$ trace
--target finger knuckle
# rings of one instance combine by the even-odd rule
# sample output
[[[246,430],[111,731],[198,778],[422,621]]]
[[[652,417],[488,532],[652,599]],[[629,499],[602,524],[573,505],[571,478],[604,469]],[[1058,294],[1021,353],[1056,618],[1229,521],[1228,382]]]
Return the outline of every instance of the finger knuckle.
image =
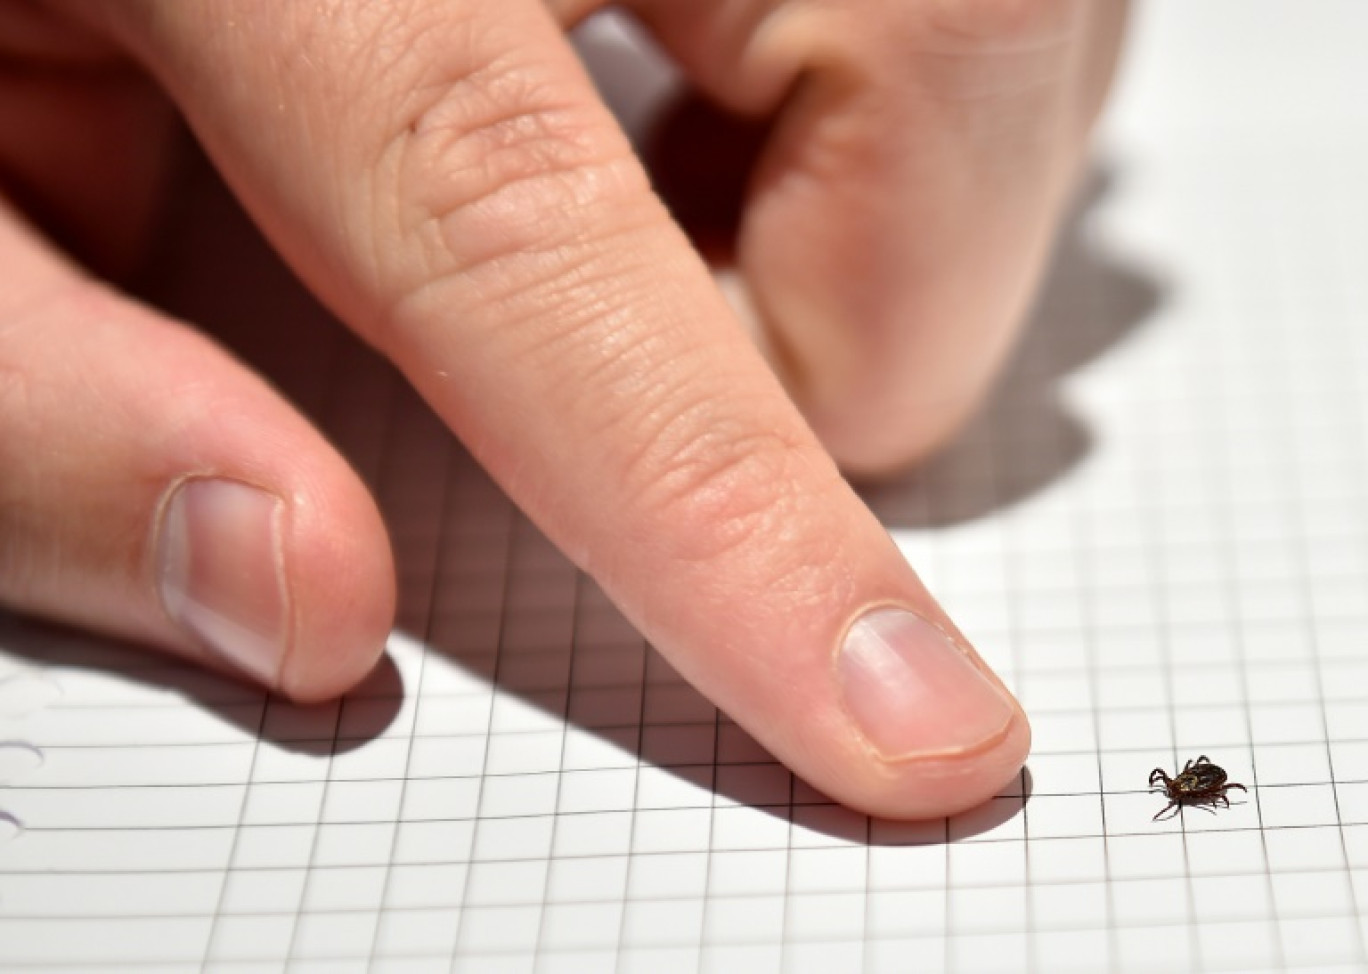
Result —
[[[780,428],[720,417],[715,404],[702,402],[675,414],[650,440],[628,468],[629,491],[652,524],[663,527],[658,536],[672,538],[672,558],[685,562],[713,562],[757,546],[770,548],[800,519],[805,502],[801,486],[812,481],[803,471],[810,446],[780,432]]]
[[[624,139],[607,118],[558,68],[512,53],[473,63],[455,77],[436,83],[390,148],[391,160],[385,168],[396,181],[401,232],[421,240],[429,262],[419,269],[421,280],[460,274],[490,289],[513,289],[527,273],[546,274],[546,263],[572,262],[593,227],[602,227],[615,199],[646,191],[645,179]]]

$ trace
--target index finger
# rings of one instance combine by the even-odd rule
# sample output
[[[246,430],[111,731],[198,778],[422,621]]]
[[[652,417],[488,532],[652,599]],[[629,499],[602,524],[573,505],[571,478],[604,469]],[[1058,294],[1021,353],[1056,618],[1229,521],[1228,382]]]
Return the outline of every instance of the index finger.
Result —
[[[284,5],[228,0],[213,7],[149,0],[135,5],[102,5],[117,31],[166,82],[231,182],[289,261],[341,316],[387,353],[531,518],[604,589],[674,666],[795,771],[834,797],[867,811],[905,817],[945,814],[986,799],[1020,768],[1030,735],[1020,709],[929,596],[879,523],[850,490],[722,300],[707,271],[651,192],[646,177],[553,20],[536,0]]]

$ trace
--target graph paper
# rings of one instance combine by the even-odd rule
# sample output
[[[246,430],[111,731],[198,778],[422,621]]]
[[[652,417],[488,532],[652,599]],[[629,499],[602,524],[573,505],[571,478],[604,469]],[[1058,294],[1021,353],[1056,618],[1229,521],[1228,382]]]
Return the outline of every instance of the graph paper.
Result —
[[[382,668],[343,701],[307,709],[128,646],[14,617],[0,617],[0,967],[6,970],[413,971],[1115,971],[1368,969],[1368,135],[1367,7],[1353,3],[1221,2],[1145,5],[1096,161],[1018,355],[993,400],[960,439],[912,475],[869,491],[866,498],[954,617],[1028,708],[1036,738],[1026,770],[993,801],[952,819],[903,824],[858,816],[801,783],[691,689],[498,491],[393,374],[299,298],[299,327],[312,336],[306,357],[239,340],[343,448],[378,496],[396,544],[400,613]],[[1163,805],[1147,776],[1205,753],[1250,789],[1229,808],[1151,821]],[[250,319],[252,296],[276,270],[216,260],[212,273],[243,276],[224,318]]]

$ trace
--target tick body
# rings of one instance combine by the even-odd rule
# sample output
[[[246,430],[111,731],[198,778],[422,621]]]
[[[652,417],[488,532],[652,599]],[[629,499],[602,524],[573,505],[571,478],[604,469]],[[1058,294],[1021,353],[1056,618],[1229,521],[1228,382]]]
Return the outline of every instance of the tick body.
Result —
[[[1161,768],[1155,768],[1148,779],[1151,787],[1164,793],[1170,803],[1154,816],[1153,820],[1175,816],[1182,806],[1200,807],[1212,812],[1218,805],[1229,807],[1230,803],[1226,794],[1228,790],[1235,788],[1247,793],[1246,787],[1238,783],[1227,783],[1227,774],[1223,768],[1212,763],[1208,757],[1204,755],[1187,762],[1181,772],[1172,778]],[[1165,816],[1172,809],[1172,815]]]

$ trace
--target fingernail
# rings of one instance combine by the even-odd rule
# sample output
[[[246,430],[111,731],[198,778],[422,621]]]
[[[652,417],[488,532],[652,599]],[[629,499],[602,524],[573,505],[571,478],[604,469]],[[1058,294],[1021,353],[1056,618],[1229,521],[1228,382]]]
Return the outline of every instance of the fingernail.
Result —
[[[838,654],[837,673],[848,709],[869,742],[888,761],[968,751],[1004,733],[1016,710],[1003,692],[984,675],[946,633],[914,613],[902,609],[884,608],[871,611],[853,623]]]
[[[164,506],[159,534],[159,581],[163,603],[170,617],[197,637],[208,649],[269,686],[276,685],[287,641],[288,600],[283,571],[281,536],[282,500],[265,491],[242,483],[219,479],[189,479],[181,483]]]

